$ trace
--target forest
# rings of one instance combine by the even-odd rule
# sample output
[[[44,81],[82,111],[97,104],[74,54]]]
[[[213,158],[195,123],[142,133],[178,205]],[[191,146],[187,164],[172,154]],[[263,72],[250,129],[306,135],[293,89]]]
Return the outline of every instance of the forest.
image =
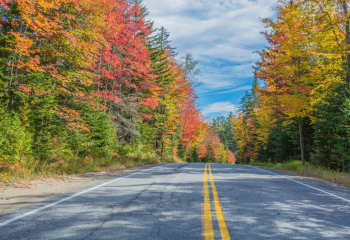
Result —
[[[350,167],[350,34],[349,1],[337,0],[281,0],[276,7],[276,19],[262,19],[268,31],[262,33],[267,40],[268,44],[266,48],[258,52],[259,60],[254,67],[255,78],[251,91],[246,93],[242,100],[238,115],[230,119],[234,129],[235,149],[236,155],[240,163],[258,162],[281,163],[293,160],[301,160],[302,164],[306,163],[335,171],[348,172]]]
[[[346,172],[350,171],[350,0],[279,0],[275,9],[275,18],[262,20],[266,28],[262,35],[266,39],[267,47],[255,53],[260,58],[253,67],[254,79],[251,90],[241,99],[239,110],[235,113],[213,119],[206,118],[202,113],[197,101],[196,89],[201,83],[201,67],[191,53],[179,57],[175,46],[171,46],[170,33],[163,27],[155,28],[154,23],[148,20],[148,7],[140,0],[56,0],[0,0],[0,178],[4,179],[11,174],[37,172],[67,173],[84,171],[87,166],[107,166],[128,159],[141,163],[151,159],[156,162],[212,162],[248,164],[256,162],[281,163],[296,160],[336,171]]]
[[[192,54],[177,57],[176,48],[170,45],[169,32],[164,28],[157,29],[147,18],[148,12],[147,7],[139,0],[58,0],[54,1],[42,0],[0,0],[0,173],[2,178],[17,172],[48,171],[55,173],[79,172],[87,165],[108,165],[126,158],[144,159],[151,158],[162,160],[177,159],[187,162],[196,161],[230,163],[235,161],[232,142],[232,135],[225,138],[223,129],[225,124],[215,124],[203,116],[197,103],[196,87],[200,84],[201,69]]]

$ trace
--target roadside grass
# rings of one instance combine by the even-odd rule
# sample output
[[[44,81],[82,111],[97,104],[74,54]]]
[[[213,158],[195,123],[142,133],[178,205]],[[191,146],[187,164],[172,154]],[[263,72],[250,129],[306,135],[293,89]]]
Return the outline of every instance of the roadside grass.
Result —
[[[118,170],[122,170],[139,166],[167,163],[180,163],[184,161],[181,159],[169,156],[162,157],[155,157],[150,154],[129,154],[126,156],[114,155],[111,159],[103,158],[98,158],[90,156],[84,158],[78,157],[73,157],[66,159],[55,159],[49,163],[40,161],[30,157],[24,158],[16,164],[9,166],[2,165],[0,172],[0,184],[13,185],[11,184],[25,182],[32,180],[51,177],[52,178],[65,179],[69,176],[83,174],[89,172],[110,172]]]
[[[250,165],[270,168],[288,171],[298,174],[321,179],[332,182],[350,187],[350,173],[337,171],[332,170],[320,167],[314,166],[306,162],[305,165],[302,165],[301,161],[292,161],[284,163],[268,163],[252,162]]]

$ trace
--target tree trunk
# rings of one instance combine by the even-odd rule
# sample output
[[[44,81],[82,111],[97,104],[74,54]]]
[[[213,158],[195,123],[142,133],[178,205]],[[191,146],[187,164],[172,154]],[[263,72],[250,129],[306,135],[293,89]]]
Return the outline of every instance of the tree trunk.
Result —
[[[303,121],[302,117],[299,117],[299,125],[300,141],[301,153],[301,157],[302,165],[306,164],[305,163],[304,154],[304,141],[303,128],[302,124],[303,126]]]
[[[347,1],[343,1],[342,3],[344,11],[344,14],[346,18],[345,33],[346,36],[345,37],[346,43],[348,47],[348,51],[349,50],[350,40],[350,25],[348,17],[348,10]],[[348,88],[350,88],[350,55],[348,54],[347,53],[346,60],[346,79],[348,84]]]

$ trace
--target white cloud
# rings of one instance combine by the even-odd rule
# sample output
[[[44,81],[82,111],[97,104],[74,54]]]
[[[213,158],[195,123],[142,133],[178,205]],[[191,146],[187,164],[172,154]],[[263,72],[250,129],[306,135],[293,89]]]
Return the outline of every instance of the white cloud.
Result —
[[[266,42],[260,32],[264,30],[264,25],[259,17],[265,18],[274,16],[273,8],[276,4],[278,0],[164,0],[144,0],[145,5],[147,6],[150,13],[149,18],[154,22],[156,27],[164,26],[170,33],[170,39],[173,40],[172,46],[178,48],[179,55],[183,55],[187,53],[193,53],[195,58],[201,62],[205,68],[203,76],[204,88],[211,89],[216,89],[231,88],[242,84],[242,77],[253,77],[251,65],[258,60],[258,55],[254,51],[262,49]],[[214,74],[214,71],[226,67],[222,65],[233,66],[231,69]],[[241,66],[241,71],[238,71]]]
[[[225,91],[215,93],[218,94],[224,94],[234,92],[245,90],[247,90],[251,89],[251,86],[244,86],[240,87],[234,88],[233,89]]]
[[[206,115],[212,113],[226,113],[231,112],[235,113],[237,109],[237,107],[229,101],[225,101],[223,102],[217,102],[209,105],[203,109],[203,114]]]
[[[245,83],[246,79],[253,76],[253,67],[254,63],[248,63],[248,64],[229,66],[225,66],[218,68],[211,68],[208,70],[206,70],[201,79],[204,84],[204,89],[202,88],[200,89],[202,93],[205,92],[209,92],[215,90],[221,90],[219,89],[230,91],[228,92],[233,92],[241,90],[245,90],[250,88],[251,85],[242,87],[239,90],[238,86]]]
[[[163,26],[170,31],[171,37],[179,48],[184,49],[188,48],[194,50],[193,45],[196,45],[196,55],[200,56],[208,54],[226,58],[231,57],[239,61],[238,55],[245,58],[251,58],[253,55],[251,50],[259,50],[255,48],[256,44],[263,44],[266,42],[260,34],[264,29],[264,25],[259,18],[260,16],[264,18],[273,16],[272,7],[276,4],[277,0],[258,0],[254,1],[244,0],[144,0],[150,12],[150,18],[155,21],[155,27]]]
[[[172,47],[176,47],[180,57],[191,52],[204,68],[201,79],[204,83],[201,87],[197,89],[200,99],[205,98],[205,104],[212,103],[203,109],[204,114],[235,112],[238,102],[223,101],[221,94],[230,93],[249,89],[253,75],[252,65],[259,59],[259,55],[253,52],[262,49],[267,45],[265,38],[259,33],[266,30],[260,18],[274,18],[276,12],[272,9],[277,5],[277,0],[144,0],[144,4],[147,6],[150,13],[149,18],[154,21],[155,27],[159,27],[164,26],[170,33],[170,40],[173,40]]]

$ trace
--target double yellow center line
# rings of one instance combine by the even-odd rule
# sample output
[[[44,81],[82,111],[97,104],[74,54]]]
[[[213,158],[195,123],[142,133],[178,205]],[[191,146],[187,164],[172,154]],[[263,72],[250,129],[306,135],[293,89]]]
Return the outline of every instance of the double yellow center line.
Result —
[[[204,197],[203,212],[203,234],[205,240],[214,240],[214,235],[212,221],[209,190],[208,181],[208,167],[209,171],[210,180],[214,201],[216,214],[218,223],[220,230],[221,236],[223,240],[231,239],[228,231],[224,215],[221,206],[214,180],[212,173],[210,164],[207,163],[205,167],[203,183],[203,193]]]

